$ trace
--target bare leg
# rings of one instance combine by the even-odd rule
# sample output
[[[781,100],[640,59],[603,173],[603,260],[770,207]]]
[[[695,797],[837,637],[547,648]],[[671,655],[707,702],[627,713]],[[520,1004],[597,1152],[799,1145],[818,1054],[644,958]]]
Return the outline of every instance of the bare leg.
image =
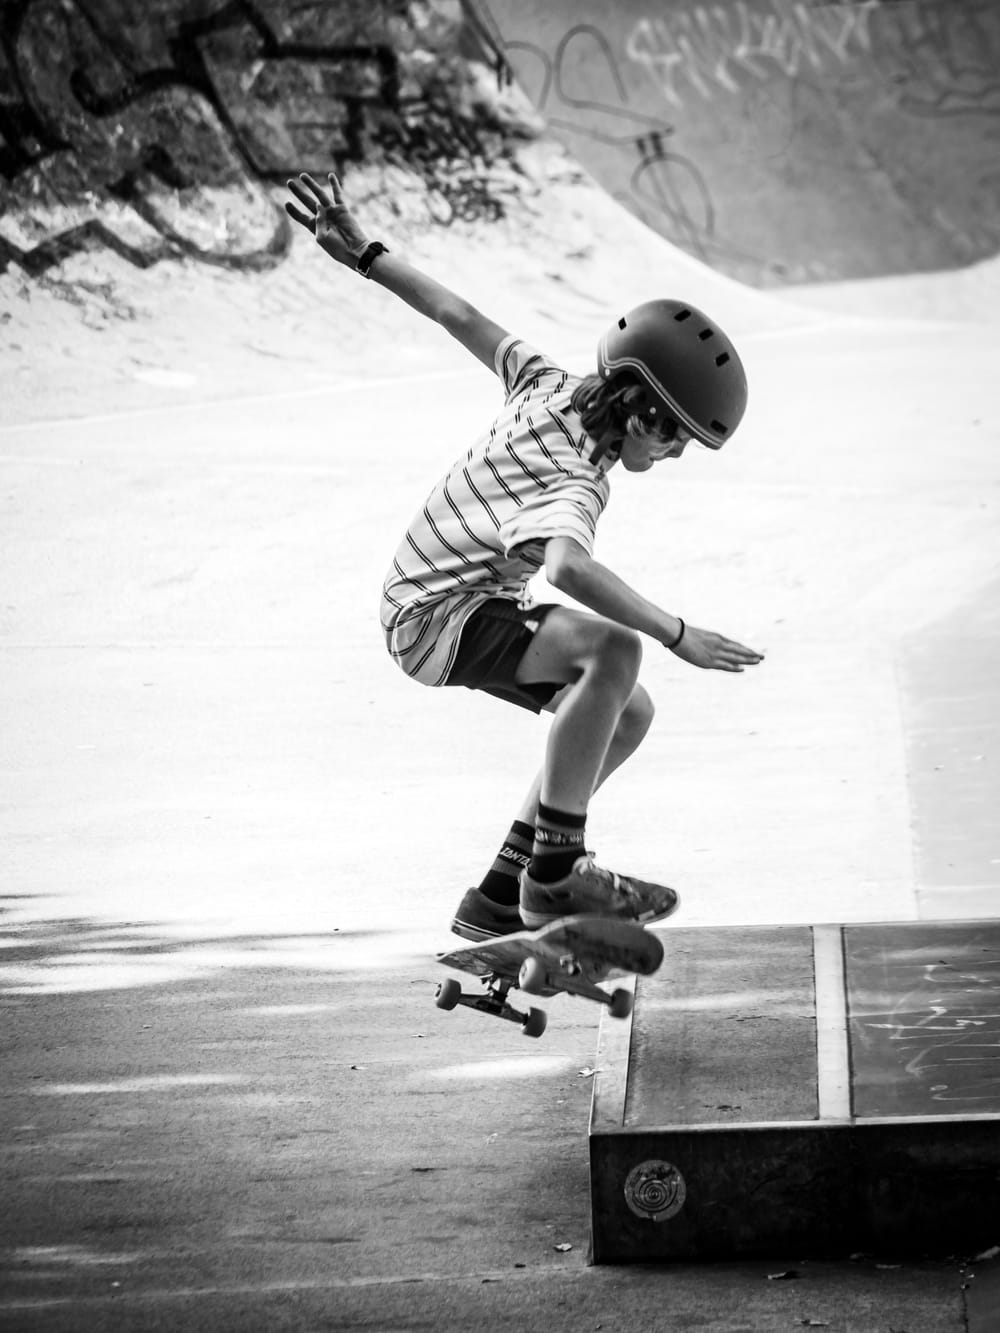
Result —
[[[602,618],[560,607],[548,614],[518,669],[518,680],[526,684],[550,681],[567,683],[557,700],[540,783],[534,783],[528,799],[538,802],[531,862],[519,881],[519,913],[528,929],[537,929],[565,915],[594,914],[646,923],[669,916],[677,907],[678,895],[669,887],[604,870],[584,854],[587,806],[596,786],[636,748],[648,728],[653,711],[647,695],[636,684],[641,655],[639,635]]]
[[[620,718],[595,785],[595,791],[606,781],[608,777],[632,755],[641,743],[648,731],[654,715],[654,705],[643,686],[637,685]],[[527,824],[534,824],[541,793],[544,769],[538,773],[517,814],[517,819]],[[562,699],[562,692],[547,706],[546,711],[556,712]]]
[[[549,736],[540,784],[536,783],[525,803],[541,801],[566,812],[585,813],[594,789],[635,748],[648,726],[650,713],[643,726],[635,727],[635,714],[652,709],[645,692],[636,694],[641,645],[637,635],[607,620],[560,606],[550,613],[537,633],[519,668],[518,679],[521,683],[558,682],[566,686],[553,701],[554,719]],[[631,702],[634,710],[626,725],[623,721]]]
[[[539,805],[542,801],[554,808],[581,816],[581,826],[592,794],[638,747],[650,727],[654,709],[647,692],[635,682],[641,655],[638,636],[610,622],[575,610],[560,608],[549,613],[520,666],[517,677],[522,683],[555,682],[563,685],[546,708],[554,717],[546,750],[545,765],[531,785],[497,859],[473,900],[461,904],[453,928],[471,938],[504,933],[521,923],[517,915],[518,860],[528,849],[532,829],[535,833],[532,865],[539,855]],[[561,871],[550,863],[549,874],[558,877]],[[491,900],[493,907],[482,904],[482,896]],[[539,867],[531,872],[546,878]]]

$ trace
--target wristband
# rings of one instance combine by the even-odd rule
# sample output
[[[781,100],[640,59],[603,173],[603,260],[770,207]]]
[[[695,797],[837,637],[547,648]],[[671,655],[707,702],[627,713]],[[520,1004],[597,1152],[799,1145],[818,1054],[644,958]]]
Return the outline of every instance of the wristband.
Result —
[[[358,259],[356,265],[356,271],[364,277],[369,278],[372,265],[379,254],[388,253],[387,247],[381,241],[375,241],[368,244]]]
[[[684,621],[682,618],[678,617],[681,627],[680,631],[673,643],[664,645],[671,651],[678,647],[684,636],[686,626]]]

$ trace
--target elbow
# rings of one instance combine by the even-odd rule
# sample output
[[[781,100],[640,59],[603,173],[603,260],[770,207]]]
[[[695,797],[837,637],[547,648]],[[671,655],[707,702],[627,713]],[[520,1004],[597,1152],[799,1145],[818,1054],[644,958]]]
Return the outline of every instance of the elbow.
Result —
[[[589,557],[583,549],[572,542],[562,543],[550,542],[546,550],[545,572],[547,581],[553,587],[569,596],[575,596],[580,583],[580,578],[583,567],[589,561]]]
[[[470,304],[462,299],[449,294],[434,313],[434,317],[444,330],[457,339],[462,342],[467,330],[471,327],[478,313]]]

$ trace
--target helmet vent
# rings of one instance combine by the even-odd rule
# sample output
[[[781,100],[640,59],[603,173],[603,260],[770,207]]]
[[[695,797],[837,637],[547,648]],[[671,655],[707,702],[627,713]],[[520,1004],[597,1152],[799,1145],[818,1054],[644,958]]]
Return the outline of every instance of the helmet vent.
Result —
[[[699,340],[704,342],[710,339],[714,336],[714,331],[710,328],[704,328],[699,334]]]
[[[720,367],[724,366],[730,360],[729,353],[723,353],[715,358],[715,364]]]
[[[618,322],[618,326],[620,330],[624,330],[627,326],[627,322],[625,317],[621,317]]]
[[[714,431],[721,435],[726,435],[729,433],[729,429],[725,424],[720,422],[717,420],[713,420],[710,425]]]
[[[683,322],[691,317],[691,311],[685,308],[677,312],[674,317],[676,322]]]

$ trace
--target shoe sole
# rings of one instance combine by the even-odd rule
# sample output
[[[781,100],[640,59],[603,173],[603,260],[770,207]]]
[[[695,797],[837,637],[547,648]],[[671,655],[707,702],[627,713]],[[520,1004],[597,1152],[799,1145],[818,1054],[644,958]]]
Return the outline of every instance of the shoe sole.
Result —
[[[501,932],[470,924],[455,917],[451,924],[451,932],[473,943],[491,942],[497,940],[501,940],[521,931],[524,927],[520,925],[513,931]]]

